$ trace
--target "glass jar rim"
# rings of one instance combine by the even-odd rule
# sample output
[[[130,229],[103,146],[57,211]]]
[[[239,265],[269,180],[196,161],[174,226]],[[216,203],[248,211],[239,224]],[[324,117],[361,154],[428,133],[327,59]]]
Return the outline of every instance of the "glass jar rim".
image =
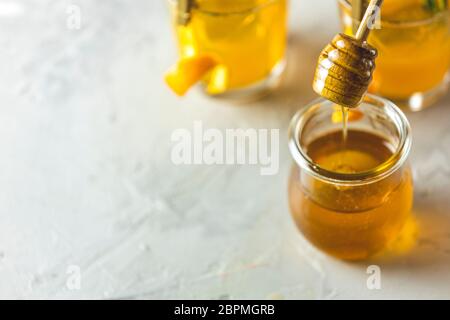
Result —
[[[251,13],[257,12],[270,5],[277,2],[282,1],[280,0],[267,0],[262,3],[260,3],[254,6],[241,10],[226,12],[210,10],[206,10],[194,5],[193,10],[194,10],[203,14],[211,16],[224,16],[241,15],[245,15]],[[173,5],[177,5],[177,0],[166,0]]]
[[[404,28],[413,27],[417,27],[422,25],[426,25],[438,20],[442,17],[449,14],[449,13],[448,9],[436,13],[431,17],[427,18],[411,20],[409,21],[387,20],[381,18],[381,24],[385,24],[389,27],[406,27]],[[348,9],[351,10],[351,3],[347,0],[336,0],[343,5]]]
[[[339,173],[325,169],[316,164],[306,153],[300,143],[301,130],[305,123],[322,103],[329,103],[331,108],[332,102],[322,98],[318,98],[298,111],[292,119],[288,129],[289,141],[289,147],[291,154],[298,165],[316,178],[331,183],[341,185],[359,185],[371,183],[381,180],[397,170],[405,163],[409,155],[412,142],[410,125],[404,113],[392,102],[383,98],[369,94],[364,97],[364,102],[377,108],[376,104],[381,105],[386,108],[386,112],[389,117],[395,124],[399,133],[399,143],[391,157],[371,170],[355,173]]]

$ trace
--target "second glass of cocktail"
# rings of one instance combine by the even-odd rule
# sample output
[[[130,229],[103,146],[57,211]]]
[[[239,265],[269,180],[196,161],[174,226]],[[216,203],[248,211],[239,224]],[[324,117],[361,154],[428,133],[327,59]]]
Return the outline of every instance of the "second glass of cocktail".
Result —
[[[368,42],[378,50],[377,64],[369,91],[387,98],[393,101],[398,105],[416,111],[423,109],[436,101],[447,91],[450,56],[450,27],[447,0],[385,0],[381,10],[381,25],[379,29],[375,28],[369,37]],[[343,28],[346,34],[351,35],[359,21],[354,20],[352,14],[352,0],[338,0]]]
[[[200,82],[205,92],[209,95],[244,98],[260,94],[276,84],[284,68],[284,58],[286,43],[286,0],[173,0],[169,1],[180,51],[180,60],[169,72],[166,76],[166,81],[177,94],[182,95],[190,89],[195,83]]]

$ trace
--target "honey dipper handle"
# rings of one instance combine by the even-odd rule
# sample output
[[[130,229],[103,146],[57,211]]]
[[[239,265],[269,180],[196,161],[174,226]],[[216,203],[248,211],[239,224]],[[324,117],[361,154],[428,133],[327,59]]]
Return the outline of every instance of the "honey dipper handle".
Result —
[[[360,23],[364,15],[365,11],[365,4],[366,0],[351,0],[352,16],[352,30],[355,35],[357,31]]]
[[[383,2],[383,0],[371,0],[367,8],[362,20],[356,33],[356,39],[362,41],[366,41],[369,34],[371,30],[371,28],[369,28],[369,21],[372,17],[373,12],[375,7],[376,7],[380,8]]]

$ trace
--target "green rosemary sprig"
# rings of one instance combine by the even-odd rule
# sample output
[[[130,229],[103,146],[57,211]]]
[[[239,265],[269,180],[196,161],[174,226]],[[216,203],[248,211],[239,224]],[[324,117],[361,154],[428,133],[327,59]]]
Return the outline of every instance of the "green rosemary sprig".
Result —
[[[448,8],[448,0],[424,0],[424,5],[426,9],[432,12],[437,12],[445,10]]]

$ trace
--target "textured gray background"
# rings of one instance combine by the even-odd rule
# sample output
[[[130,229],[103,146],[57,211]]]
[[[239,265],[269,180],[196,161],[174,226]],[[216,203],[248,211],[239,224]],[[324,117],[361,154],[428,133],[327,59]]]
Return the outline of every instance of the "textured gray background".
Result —
[[[414,145],[411,158],[416,181],[414,210],[420,227],[415,246],[410,252],[369,262],[348,264],[328,257],[306,245],[294,228],[288,212],[286,187],[291,159],[283,139],[280,151],[280,174],[262,177],[256,166],[175,166],[170,162],[171,132],[178,128],[192,128],[193,120],[202,120],[210,128],[279,128],[282,139],[286,138],[286,127],[294,111],[315,97],[310,86],[315,60],[320,50],[339,28],[335,0],[291,0],[288,69],[283,87],[268,99],[246,106],[231,106],[193,92],[183,99],[176,98],[163,84],[162,75],[176,57],[166,4],[163,0],[104,1],[2,0],[0,4],[0,147],[0,298],[9,298],[309,298],[450,298],[450,121],[450,96],[425,112],[408,115],[414,131]],[[374,262],[382,270],[382,290],[367,290],[366,267]],[[78,31],[66,28],[68,7],[71,3],[81,6],[82,24]],[[81,289],[72,291],[67,284],[72,264],[81,270]]]

